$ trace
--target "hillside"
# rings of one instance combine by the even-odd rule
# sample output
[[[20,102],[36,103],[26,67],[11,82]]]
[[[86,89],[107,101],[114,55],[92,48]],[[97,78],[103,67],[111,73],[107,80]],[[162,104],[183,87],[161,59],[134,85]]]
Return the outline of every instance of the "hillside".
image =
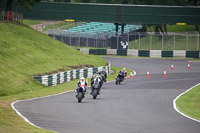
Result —
[[[48,72],[56,71],[60,69],[67,70],[72,69],[68,66],[76,66],[85,64],[89,65],[98,66],[106,65],[104,59],[95,56],[84,54],[80,52],[74,48],[68,46],[58,41],[53,39],[42,33],[36,31],[31,28],[25,26],[21,26],[7,23],[0,23],[0,83],[0,96],[14,94],[18,93],[42,88],[41,85],[32,78],[32,75],[39,74],[50,73]]]

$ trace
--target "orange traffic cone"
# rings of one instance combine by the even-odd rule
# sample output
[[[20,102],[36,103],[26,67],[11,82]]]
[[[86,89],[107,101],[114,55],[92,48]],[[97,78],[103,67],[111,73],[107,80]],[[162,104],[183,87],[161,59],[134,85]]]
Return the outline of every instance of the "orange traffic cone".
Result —
[[[171,64],[171,70],[174,70],[173,64]]]
[[[147,70],[147,78],[150,78],[149,70]]]
[[[190,68],[190,64],[188,60],[188,71]]]
[[[163,77],[167,77],[166,70],[167,69],[164,69],[164,73]]]
[[[133,74],[131,69],[130,74],[130,78],[133,78]]]

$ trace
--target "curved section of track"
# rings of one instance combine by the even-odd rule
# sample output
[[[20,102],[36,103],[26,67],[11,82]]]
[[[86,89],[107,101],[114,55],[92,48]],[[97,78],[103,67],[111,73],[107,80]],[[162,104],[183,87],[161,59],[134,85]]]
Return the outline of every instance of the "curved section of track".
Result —
[[[101,93],[96,100],[93,100],[91,95],[87,94],[82,103],[78,103],[73,92],[63,94],[50,97],[43,98],[19,102],[14,105],[16,109],[32,123],[39,127],[63,133],[103,133],[101,132],[110,133],[123,133],[121,132],[130,133],[199,133],[200,129],[200,123],[196,122],[185,117],[176,112],[173,107],[173,101],[175,97],[194,85],[200,82],[200,62],[191,62],[191,70],[187,70],[187,60],[148,59],[109,58],[107,57],[106,60],[110,61],[113,66],[117,66],[124,67],[135,70],[138,74],[132,79],[127,79],[120,85],[115,85],[115,82],[104,83]],[[163,78],[163,70],[167,69],[167,78]],[[146,72],[148,68],[150,72],[150,78],[146,78]],[[174,65],[174,71],[169,69],[172,62]]]

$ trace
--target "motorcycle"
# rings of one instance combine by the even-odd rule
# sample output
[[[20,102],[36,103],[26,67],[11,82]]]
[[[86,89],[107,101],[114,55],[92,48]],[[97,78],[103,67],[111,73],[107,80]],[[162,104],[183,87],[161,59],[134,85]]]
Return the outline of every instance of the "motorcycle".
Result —
[[[103,80],[104,78],[102,74],[99,76],[100,81],[99,83],[100,85],[100,89],[102,86],[104,81]]]
[[[101,88],[100,86],[100,82],[99,84],[97,77],[95,80],[94,78],[94,82],[91,86],[91,94],[93,97],[93,99],[96,99],[97,95],[101,94],[99,93]]]
[[[118,73],[116,80],[116,85],[120,84],[124,79],[123,77],[123,73]]]
[[[84,91],[83,87],[80,87],[76,89],[77,91],[77,93],[76,98],[78,99],[78,103],[79,101],[80,103],[85,96],[83,95],[85,95],[85,91]]]

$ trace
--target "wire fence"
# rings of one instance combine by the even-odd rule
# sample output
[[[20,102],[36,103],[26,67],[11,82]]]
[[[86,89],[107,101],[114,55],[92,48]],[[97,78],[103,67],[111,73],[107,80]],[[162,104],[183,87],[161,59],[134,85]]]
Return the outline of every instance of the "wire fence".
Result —
[[[199,50],[199,33],[197,32],[193,32],[175,33],[169,33],[165,34],[157,33],[138,33],[140,32],[133,34],[127,36],[130,38],[130,36],[135,36],[136,39],[128,39],[129,45],[128,49],[136,49],[153,50],[189,50],[194,51]],[[144,37],[141,37],[142,36]]]
[[[20,24],[23,24],[23,14],[11,11],[9,11],[1,10],[0,13],[0,21],[9,22]]]
[[[191,32],[177,33],[173,32],[173,33],[169,32],[166,34],[150,32],[139,32],[127,33],[122,36],[115,36],[115,34],[111,34],[107,33],[101,34],[96,33],[94,34],[90,33],[78,32],[79,33],[73,32],[68,32],[60,30],[49,30],[47,34],[52,37],[67,44],[71,46],[80,47],[104,48],[108,49],[113,48],[114,44],[116,49],[122,49],[124,48],[129,49],[150,50],[167,50],[165,51],[178,50],[199,51],[199,33],[197,32]],[[127,44],[126,48],[123,44]]]

